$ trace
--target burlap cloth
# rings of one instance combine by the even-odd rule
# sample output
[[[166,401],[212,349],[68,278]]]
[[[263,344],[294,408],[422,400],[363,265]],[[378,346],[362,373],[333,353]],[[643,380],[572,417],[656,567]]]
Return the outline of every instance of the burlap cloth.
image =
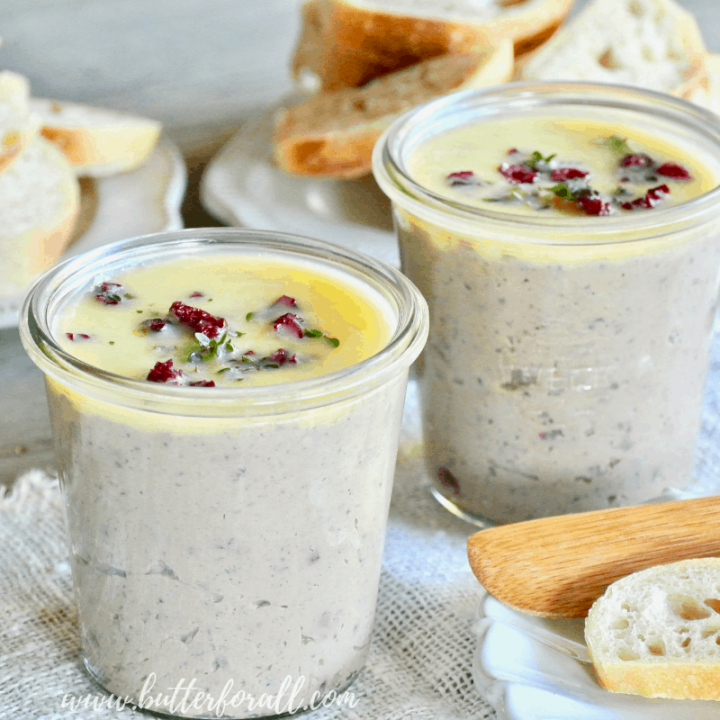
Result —
[[[411,392],[406,413],[386,542],[374,637],[366,667],[350,688],[357,701],[355,708],[335,705],[295,717],[311,720],[459,720],[492,718],[494,714],[474,686],[470,670],[475,641],[472,629],[474,616],[482,590],[467,565],[465,545],[472,528],[449,514],[432,499],[420,457],[415,403]],[[11,493],[0,501],[0,720],[97,720],[151,717],[141,711],[108,709],[71,710],[62,706],[64,697],[108,696],[86,675],[81,660],[76,615],[73,604],[65,527],[57,481],[39,470],[20,477]]]

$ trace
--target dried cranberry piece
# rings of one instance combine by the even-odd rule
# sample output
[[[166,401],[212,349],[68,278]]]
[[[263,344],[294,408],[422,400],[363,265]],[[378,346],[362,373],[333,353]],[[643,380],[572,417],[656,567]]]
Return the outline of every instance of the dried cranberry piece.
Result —
[[[655,164],[651,157],[646,154],[629,154],[624,156],[620,162],[620,167],[633,167],[637,166],[642,167],[651,167]]]
[[[74,341],[77,339],[90,339],[90,335],[82,333],[73,333],[67,332],[66,335],[67,336],[69,340]]]
[[[209,387],[215,387],[215,382],[211,380],[202,380],[198,381],[189,383],[190,386]]]
[[[195,291],[188,296],[191,298],[193,298],[204,297],[204,293],[197,291]]]
[[[291,357],[286,350],[280,348],[274,353],[268,356],[266,359],[281,366],[287,363],[296,364],[296,357],[294,353]]]
[[[289,307],[297,307],[296,300],[286,295],[284,295],[276,300],[274,304],[278,304],[283,305]]]
[[[515,183],[533,183],[538,174],[539,173],[523,165],[508,165],[504,163],[498,169],[501,174],[509,181]]]
[[[159,332],[165,327],[167,323],[167,319],[155,318],[146,323],[149,329],[155,332]]]
[[[226,327],[226,322],[224,318],[217,318],[205,311],[199,308],[195,308],[184,304],[180,301],[176,301],[171,306],[169,312],[177,318],[180,323],[194,330],[205,335],[209,338],[216,338]]]
[[[474,171],[457,171],[449,174],[446,179],[451,182],[451,186],[464,185],[472,184],[470,183],[474,177]]]
[[[552,170],[551,175],[551,179],[557,181],[564,181],[576,178],[582,178],[586,177],[588,173],[574,168],[561,168]]]
[[[511,148],[507,151],[507,155],[511,155],[515,154],[519,152],[517,148]]]
[[[276,332],[281,328],[283,328],[299,339],[303,337],[303,331],[299,321],[301,320],[298,316],[291,313],[287,313],[273,321],[273,327]]]
[[[160,383],[165,383],[182,379],[182,371],[174,369],[172,358],[164,363],[159,361],[155,365],[153,369],[149,373],[147,377],[148,381]],[[173,384],[179,384],[177,381]]]
[[[665,163],[655,169],[655,173],[665,176],[673,178],[673,179],[686,180],[692,179],[692,177],[688,170],[676,163]]]
[[[438,468],[438,479],[441,485],[451,490],[456,495],[460,495],[460,485],[458,481],[454,476],[449,469],[442,467]]]
[[[96,292],[95,299],[107,305],[116,305],[120,303],[122,299],[117,293],[117,290],[123,286],[117,283],[104,282],[96,287]]]
[[[576,202],[579,207],[583,209],[586,214],[596,216],[605,216],[610,214],[609,202],[604,202],[599,198],[584,196],[577,199]]]
[[[654,207],[662,200],[664,195],[670,194],[670,190],[668,186],[664,184],[653,188],[649,189],[645,196],[636,199],[632,201],[620,204],[622,208],[627,210],[642,209],[649,209]]]

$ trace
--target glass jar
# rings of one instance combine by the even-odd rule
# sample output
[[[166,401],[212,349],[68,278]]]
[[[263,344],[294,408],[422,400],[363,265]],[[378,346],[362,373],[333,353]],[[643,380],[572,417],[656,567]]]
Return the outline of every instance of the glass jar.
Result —
[[[453,94],[407,113],[390,127],[376,145],[373,162],[376,180],[392,201],[403,269],[429,302],[431,323],[429,342],[418,363],[427,463],[434,480],[433,494],[447,509],[479,525],[518,521],[543,516],[642,503],[658,497],[669,499],[717,492],[720,486],[700,487],[691,474],[717,302],[720,259],[720,188],[677,205],[609,216],[515,215],[444,198],[418,183],[408,171],[408,158],[427,139],[475,122],[482,143],[482,120],[520,116],[530,125],[539,115],[566,116],[595,123],[626,123],[689,149],[709,167],[720,169],[720,120],[714,115],[673,97],[617,86],[563,83],[515,84]]]
[[[46,274],[33,288],[22,311],[21,336],[27,352],[44,373],[70,538],[70,553],[85,665],[95,680],[116,696],[127,697],[145,709],[185,717],[261,717],[305,708],[345,689],[362,667],[369,645],[408,368],[421,350],[427,335],[427,307],[419,293],[400,273],[369,258],[326,243],[276,233],[233,229],[206,229],[159,234],[108,245],[65,262]],[[139,266],[216,254],[256,253],[271,259],[309,261],[319,269],[350,277],[387,308],[393,335],[380,353],[342,370],[309,379],[256,387],[181,387],[124,378],[86,364],[62,350],[53,334],[54,322],[74,296],[97,279]]]

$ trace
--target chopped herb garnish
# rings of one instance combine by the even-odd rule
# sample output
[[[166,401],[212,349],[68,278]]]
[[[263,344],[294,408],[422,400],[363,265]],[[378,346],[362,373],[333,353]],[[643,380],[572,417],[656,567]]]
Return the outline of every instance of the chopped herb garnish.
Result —
[[[544,158],[540,152],[535,151],[531,154],[530,159],[526,160],[524,164],[531,168],[531,169],[535,170],[535,164],[541,161],[547,163],[548,163],[556,156],[556,152]]]
[[[329,336],[324,336],[324,338],[329,344],[335,348],[339,346],[340,342],[337,338],[327,337]]]
[[[115,343],[115,341],[109,341],[110,346],[111,345],[114,345]]]
[[[570,189],[567,184],[561,183],[550,188],[549,187],[549,191],[553,193],[556,197],[567,200],[573,200],[573,193]]]
[[[246,316],[246,321],[250,321],[253,316],[254,313],[252,312],[248,312]]]
[[[137,310],[135,311],[139,314],[142,314],[143,312],[143,310]]]
[[[216,374],[221,374],[231,369],[229,367],[225,367],[219,370],[218,370]]]
[[[323,336],[323,334],[321,330],[315,329],[305,329],[304,332],[304,337],[318,338]]]
[[[615,135],[602,139],[601,144],[607,146],[614,152],[620,155],[626,156],[624,155],[632,154],[632,150],[628,144],[626,139],[616,135]]]

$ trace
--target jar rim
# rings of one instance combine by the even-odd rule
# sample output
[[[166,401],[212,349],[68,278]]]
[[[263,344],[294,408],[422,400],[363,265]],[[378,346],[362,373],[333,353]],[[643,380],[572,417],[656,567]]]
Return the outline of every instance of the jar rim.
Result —
[[[19,329],[23,345],[33,361],[45,374],[65,385],[114,404],[169,414],[210,417],[253,417],[292,413],[350,399],[388,381],[406,369],[418,356],[427,338],[428,324],[427,304],[417,288],[400,272],[380,261],[335,244],[291,234],[271,231],[231,228],[206,228],[163,232],[118,241],[69,259],[48,271],[35,282],[24,302]],[[318,261],[327,268],[337,268],[368,284],[387,299],[396,313],[396,323],[389,341],[377,354],[345,368],[311,378],[254,387],[197,387],[169,385],[121,376],[86,363],[61,348],[52,333],[53,311],[70,290],[112,261],[137,261],[139,257],[176,258],[188,252],[197,251],[205,245],[217,248],[254,249],[279,256],[294,256]]]
[[[690,131],[715,145],[720,159],[720,117],[684,100],[653,91],[622,85],[579,82],[553,81],[549,82],[513,82],[487,88],[460,91],[429,102],[413,109],[398,118],[384,132],[376,144],[373,155],[373,171],[377,182],[388,197],[401,208],[444,227],[467,232],[469,224],[475,225],[475,233],[481,221],[483,234],[512,235],[514,244],[575,245],[612,244],[660,237],[691,225],[700,225],[720,216],[720,185],[701,195],[676,205],[654,208],[653,212],[605,216],[601,218],[568,216],[520,215],[468,205],[437,194],[425,188],[411,177],[404,163],[404,153],[412,143],[418,143],[418,135],[434,127],[447,116],[472,113],[494,108],[526,112],[536,108],[557,106],[627,110],[645,114],[655,120],[669,121],[684,132]],[[547,239],[547,232],[551,229],[554,237]],[[457,122],[450,127],[468,124]]]

